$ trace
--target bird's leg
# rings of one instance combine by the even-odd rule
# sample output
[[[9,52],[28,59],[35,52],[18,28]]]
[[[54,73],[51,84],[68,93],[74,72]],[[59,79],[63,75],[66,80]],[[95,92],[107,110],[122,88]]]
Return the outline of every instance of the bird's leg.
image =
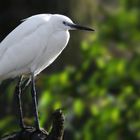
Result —
[[[31,80],[31,78],[30,78],[26,80],[25,80],[21,86],[21,90],[24,91],[25,91],[29,84],[30,84]]]
[[[35,120],[35,124],[36,130],[40,130],[39,122],[38,113],[38,109],[37,105],[38,107],[37,103],[36,94],[35,84],[35,80],[34,73],[31,77],[31,91],[33,103],[33,108],[34,106],[33,110],[34,108],[33,112],[34,111]]]
[[[21,129],[24,129],[25,127],[23,119],[22,105],[21,100],[21,93],[22,93],[21,89],[21,85],[23,77],[24,76],[21,76],[17,84],[15,89],[15,93],[17,98],[17,104],[19,115],[19,122]]]

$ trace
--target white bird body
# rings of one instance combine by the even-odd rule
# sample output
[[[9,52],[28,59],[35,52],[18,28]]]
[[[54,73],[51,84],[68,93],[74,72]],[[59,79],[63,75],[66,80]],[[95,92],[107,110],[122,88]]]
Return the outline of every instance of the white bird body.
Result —
[[[54,24],[49,20],[53,20],[52,16],[58,16],[59,18],[59,15],[44,14],[40,14],[40,15],[33,16],[27,19],[16,28],[1,42],[0,47],[0,80],[2,80],[6,79],[10,77],[14,77],[23,74],[28,74],[33,73],[36,75],[38,74],[55,60],[65,47],[67,45],[70,36],[68,30],[63,30],[58,28],[54,28]],[[69,20],[71,22],[68,18],[63,16],[62,18]]]
[[[42,131],[40,129],[40,128],[38,116],[37,105],[35,85],[35,76],[38,74],[53,62],[58,56],[66,46],[68,42],[70,37],[69,32],[69,30],[78,29],[83,30],[94,31],[93,29],[74,24],[68,17],[62,15],[54,14],[55,15],[49,14],[40,14],[38,15],[32,16],[25,20],[6,37],[0,44],[0,82],[4,80],[4,79],[11,78],[18,76],[20,76],[19,81],[17,85],[15,90],[17,101],[19,114],[20,114],[19,120],[22,130],[26,129],[25,125],[24,125],[22,109],[21,102],[21,91],[28,85],[28,81],[24,86],[24,81],[22,84],[23,76],[24,75],[30,75],[29,83],[31,79],[31,92],[33,103],[34,109],[35,122],[36,130]]]
[[[83,30],[94,31],[93,29],[74,24],[71,19],[65,16],[57,14],[37,14],[39,15],[32,16],[26,19],[7,36],[0,44],[0,81],[3,81],[5,79],[22,75],[26,75],[27,74],[36,76],[38,74],[53,62],[58,56],[66,46],[68,42],[70,37],[69,30],[73,30],[78,29]]]

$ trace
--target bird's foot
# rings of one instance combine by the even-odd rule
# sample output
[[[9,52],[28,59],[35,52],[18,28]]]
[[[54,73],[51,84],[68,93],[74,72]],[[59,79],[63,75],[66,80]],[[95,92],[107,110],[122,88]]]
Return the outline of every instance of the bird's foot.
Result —
[[[40,128],[38,129],[37,129],[33,132],[40,134],[49,134],[44,130],[46,129]]]
[[[21,128],[21,132],[28,131],[35,131],[35,128],[30,126],[24,126],[22,127]]]
[[[46,137],[47,136],[50,134],[48,132],[41,128],[37,129],[35,129],[31,134],[30,136],[33,138],[31,139],[40,138],[41,136],[42,140],[44,140]]]

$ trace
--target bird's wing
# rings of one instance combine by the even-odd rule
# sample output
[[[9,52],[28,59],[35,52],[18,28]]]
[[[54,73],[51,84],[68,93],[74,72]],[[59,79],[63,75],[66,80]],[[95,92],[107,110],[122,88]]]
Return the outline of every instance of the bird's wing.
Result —
[[[24,22],[22,23],[13,30],[0,44],[0,59],[1,57],[4,53],[4,51],[11,46],[12,46],[18,42],[22,39],[26,37],[28,35],[32,33],[40,26],[45,22],[49,21],[49,20],[51,16],[51,14],[37,14],[39,15],[32,16],[24,20]]]
[[[16,28],[1,42],[0,47],[0,75],[2,75],[4,73],[14,70],[23,68],[29,64],[34,60],[36,56],[39,52],[42,46],[46,45],[45,44],[42,39],[40,35],[41,35],[40,28],[44,26],[49,19],[50,15],[41,14],[41,15],[32,16],[22,23]],[[43,33],[43,27],[41,30],[42,30]],[[45,38],[47,39],[47,35]]]

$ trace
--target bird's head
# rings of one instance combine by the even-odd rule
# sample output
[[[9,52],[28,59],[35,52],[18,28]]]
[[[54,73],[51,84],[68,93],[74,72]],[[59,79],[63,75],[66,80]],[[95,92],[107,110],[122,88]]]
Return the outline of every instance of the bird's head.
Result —
[[[73,22],[70,18],[67,17],[62,15],[54,14],[51,19],[53,22],[53,26],[58,30],[83,30],[90,31],[94,31],[94,29],[84,26],[79,25],[74,23]]]

